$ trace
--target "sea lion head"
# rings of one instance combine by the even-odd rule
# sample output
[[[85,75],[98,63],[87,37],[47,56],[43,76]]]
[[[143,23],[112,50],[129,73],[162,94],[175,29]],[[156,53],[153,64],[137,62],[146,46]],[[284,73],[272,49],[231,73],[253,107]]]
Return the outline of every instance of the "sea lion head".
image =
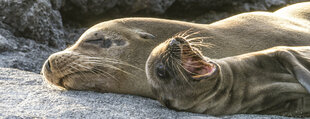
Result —
[[[130,79],[137,79],[141,75],[133,75],[136,74],[145,74],[144,69],[138,68],[145,66],[139,62],[144,62],[147,58],[136,56],[145,53],[144,47],[151,47],[152,43],[149,43],[155,36],[141,29],[127,26],[123,22],[122,20],[112,20],[110,21],[103,22],[92,27],[82,34],[78,41],[70,47],[62,51],[53,54],[48,58],[43,66],[42,71],[44,77],[48,82],[61,88],[79,90],[91,90],[103,92],[127,93],[131,94],[135,88],[130,88],[136,84]]]
[[[198,102],[197,100],[204,98],[207,94],[212,92],[216,86],[217,80],[218,79],[220,70],[218,65],[210,59],[203,56],[199,49],[196,45],[202,45],[193,40],[186,40],[185,37],[176,36],[171,38],[154,48],[149,57],[146,64],[146,72],[148,80],[152,87],[152,90],[154,94],[161,103],[167,107],[179,110],[189,110],[197,106]]]

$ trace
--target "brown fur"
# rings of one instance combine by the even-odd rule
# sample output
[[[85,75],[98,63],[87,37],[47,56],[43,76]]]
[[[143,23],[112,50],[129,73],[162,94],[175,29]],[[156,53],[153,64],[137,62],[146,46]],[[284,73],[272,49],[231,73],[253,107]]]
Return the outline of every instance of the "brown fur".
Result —
[[[153,50],[146,64],[146,71],[149,82],[152,86],[153,91],[158,100],[164,105],[173,109],[215,115],[240,114],[254,113],[257,114],[274,114],[288,116],[293,116],[310,117],[310,47],[276,47],[261,51],[220,59],[212,59],[204,58],[206,63],[211,61],[217,65],[216,71],[212,74],[198,80],[193,78],[191,74],[177,61],[181,61],[180,57],[173,56],[173,54],[182,52],[173,52],[170,44],[171,40],[168,40],[157,47]],[[163,64],[167,73],[165,77],[159,77],[157,66]],[[181,51],[187,50],[181,48]]]
[[[284,8],[281,10],[290,9],[294,14],[286,13],[254,12],[241,14],[210,24],[199,24],[170,20],[150,18],[127,18],[108,21],[97,24],[86,31],[73,46],[50,56],[47,62],[50,62],[50,72],[46,67],[48,63],[45,63],[42,69],[45,79],[55,85],[63,87],[67,89],[84,90],[94,90],[102,92],[109,92],[139,95],[149,97],[153,97],[149,83],[148,85],[144,73],[144,65],[148,55],[155,46],[179,32],[191,29],[189,33],[199,31],[199,34],[193,35],[193,37],[210,37],[204,41],[213,44],[212,49],[203,49],[204,53],[208,54],[209,57],[216,58],[226,57],[264,49],[279,45],[309,45],[310,23],[305,15],[301,14],[295,16],[294,11],[298,12],[302,7],[310,3],[305,3],[305,5],[301,4],[294,5],[290,7]],[[86,42],[90,40],[103,38],[104,37],[113,40],[114,45],[108,48],[102,48],[102,42],[97,41]],[[90,63],[90,56],[101,59],[100,63]],[[123,45],[115,45],[117,39],[126,43]],[[310,10],[302,8],[303,12],[309,13]],[[113,63],[106,58],[113,59]]]

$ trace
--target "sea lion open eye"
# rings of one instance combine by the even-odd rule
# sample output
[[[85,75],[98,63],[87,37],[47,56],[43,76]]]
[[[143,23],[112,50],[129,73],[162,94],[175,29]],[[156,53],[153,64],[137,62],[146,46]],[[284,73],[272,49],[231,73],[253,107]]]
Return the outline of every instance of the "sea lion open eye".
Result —
[[[164,79],[165,78],[169,78],[169,73],[167,71],[165,66],[161,63],[157,65],[156,70],[157,76]]]

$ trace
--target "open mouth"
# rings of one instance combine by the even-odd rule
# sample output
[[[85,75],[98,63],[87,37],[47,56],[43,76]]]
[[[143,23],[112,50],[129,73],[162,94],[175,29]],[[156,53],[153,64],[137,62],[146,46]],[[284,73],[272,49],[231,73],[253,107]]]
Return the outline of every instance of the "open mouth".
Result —
[[[217,68],[215,64],[213,62],[209,61],[207,61],[197,49],[193,48],[192,49],[190,45],[182,45],[181,56],[182,65],[187,72],[191,75],[193,79],[199,79],[209,77],[215,72]]]

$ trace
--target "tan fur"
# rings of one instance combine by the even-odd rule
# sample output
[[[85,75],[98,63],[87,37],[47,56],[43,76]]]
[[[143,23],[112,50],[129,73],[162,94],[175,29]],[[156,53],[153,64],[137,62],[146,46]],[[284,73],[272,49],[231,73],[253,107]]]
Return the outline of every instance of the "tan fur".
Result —
[[[268,48],[279,45],[310,45],[309,38],[310,28],[309,21],[303,13],[293,17],[295,13],[301,11],[306,13],[310,12],[308,9],[302,9],[298,6],[309,6],[310,3],[304,3],[305,5],[301,4],[297,4],[289,7],[291,12],[287,13],[253,12],[241,14],[210,24],[199,24],[170,20],[150,18],[127,18],[108,21],[97,24],[86,31],[73,46],[50,56],[48,60],[50,63],[51,71],[47,71],[46,66],[46,62],[42,70],[45,79],[55,85],[61,86],[67,89],[84,90],[94,90],[102,92],[109,92],[139,95],[154,98],[149,84],[147,83],[144,71],[144,65],[151,50],[160,43],[177,33],[191,29],[188,34],[198,31],[200,33],[191,37],[209,37],[203,41],[214,45],[211,49],[203,48],[204,54],[212,58],[218,58],[236,55]],[[96,44],[87,43],[88,40],[96,39],[104,37],[114,40],[118,39],[126,42],[125,45],[117,46],[115,44],[108,48],[104,48],[100,47]],[[89,56],[101,59],[101,63],[89,63]],[[93,71],[89,71],[89,69],[101,70],[99,74]],[[110,63],[109,59],[113,59],[114,63]],[[63,79],[63,83],[59,84],[60,79]],[[280,10],[284,11],[286,8]]]
[[[149,83],[152,85],[152,89],[158,100],[164,105],[169,108],[178,110],[215,115],[240,114],[267,114],[304,117],[310,117],[310,47],[275,47],[266,50],[230,57],[219,59],[211,59],[206,58],[205,62],[213,61],[217,66],[217,70],[212,74],[202,79],[194,80],[189,72],[185,70],[184,65],[174,63],[181,59],[172,55],[171,51],[172,47],[169,43],[173,38],[158,46],[153,50],[146,64],[146,71]],[[159,76],[157,66],[162,63],[166,70],[166,76],[162,77]],[[165,56],[170,58],[165,60]],[[177,68],[181,65],[181,69]]]

